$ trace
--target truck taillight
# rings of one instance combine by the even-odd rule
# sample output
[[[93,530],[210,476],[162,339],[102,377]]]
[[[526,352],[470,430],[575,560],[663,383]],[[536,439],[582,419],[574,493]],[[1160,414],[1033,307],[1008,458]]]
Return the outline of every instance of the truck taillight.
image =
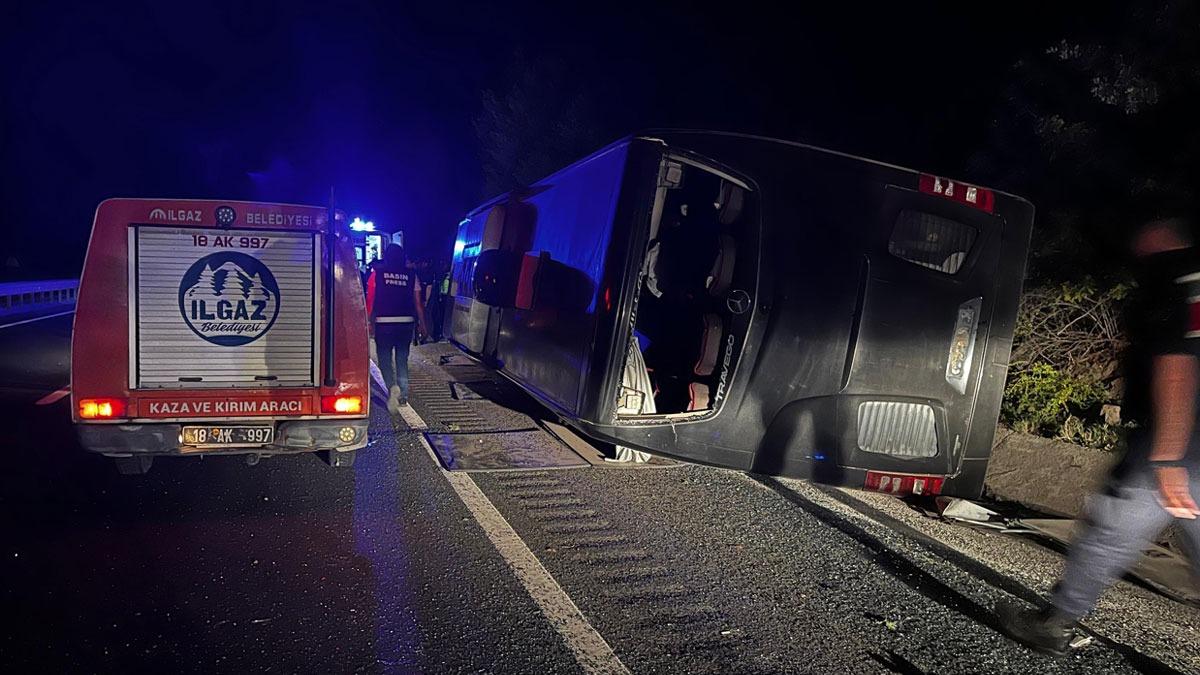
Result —
[[[322,396],[321,401],[322,413],[351,414],[363,413],[363,400],[361,396]]]
[[[126,403],[123,399],[109,398],[99,398],[97,399],[83,399],[79,401],[79,418],[84,419],[112,419],[125,417]]]
[[[940,196],[984,211],[988,213],[994,213],[995,194],[990,190],[931,175],[923,174],[919,178],[919,192]]]

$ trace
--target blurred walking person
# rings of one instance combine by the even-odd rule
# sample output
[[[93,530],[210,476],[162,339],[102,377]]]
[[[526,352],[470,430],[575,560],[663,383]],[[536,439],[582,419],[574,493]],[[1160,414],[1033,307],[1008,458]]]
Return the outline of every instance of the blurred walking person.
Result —
[[[1001,624],[1016,640],[1041,651],[1063,655],[1068,649],[1076,623],[1092,610],[1103,591],[1123,575],[1161,532],[1173,523],[1179,524],[1192,566],[1200,578],[1200,515],[1196,500],[1200,493],[1200,436],[1197,432],[1197,401],[1200,378],[1200,263],[1188,223],[1181,220],[1157,220],[1138,229],[1131,246],[1137,262],[1138,289],[1132,303],[1129,325],[1130,346],[1126,358],[1127,383],[1123,414],[1139,424],[1130,434],[1128,452],[1115,469],[1105,488],[1089,501],[1085,526],[1070,550],[1063,575],[1047,609],[1037,612],[1008,606],[1000,609]]]
[[[377,349],[378,366],[388,389],[388,409],[393,414],[399,414],[401,406],[407,404],[409,390],[408,359],[410,348],[414,339],[414,328],[420,336],[427,334],[420,283],[416,273],[407,268],[404,251],[400,245],[392,244],[386,248],[382,259],[374,264],[367,285],[367,305]]]

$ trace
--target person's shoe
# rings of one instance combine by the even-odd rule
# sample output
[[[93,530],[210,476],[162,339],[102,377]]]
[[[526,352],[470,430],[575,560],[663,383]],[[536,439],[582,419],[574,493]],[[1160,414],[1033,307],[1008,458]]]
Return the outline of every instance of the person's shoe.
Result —
[[[393,415],[400,415],[401,399],[401,391],[398,385],[393,385],[390,389],[390,393],[387,405],[389,412]]]
[[[1023,608],[1013,605],[1001,605],[997,611],[1000,625],[1007,634],[1015,640],[1030,648],[1040,652],[1060,656],[1065,655],[1069,649],[1076,622],[1058,612],[1052,607],[1039,611]]]

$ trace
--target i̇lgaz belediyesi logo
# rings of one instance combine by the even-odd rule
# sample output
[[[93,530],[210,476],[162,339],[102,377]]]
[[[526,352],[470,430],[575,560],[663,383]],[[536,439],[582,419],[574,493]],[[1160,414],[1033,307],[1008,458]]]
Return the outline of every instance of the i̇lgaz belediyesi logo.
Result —
[[[179,294],[179,307],[184,320],[194,333],[208,342],[223,346],[241,346],[256,340],[268,331],[278,315],[280,301],[278,284],[268,267],[256,258],[239,252],[226,251],[209,254],[194,262],[181,279]]]

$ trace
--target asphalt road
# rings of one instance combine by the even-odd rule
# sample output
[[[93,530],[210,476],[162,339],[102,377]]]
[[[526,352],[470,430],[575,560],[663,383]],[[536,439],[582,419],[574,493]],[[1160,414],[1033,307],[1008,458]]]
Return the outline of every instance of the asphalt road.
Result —
[[[449,475],[434,461],[418,432],[395,431],[380,405],[374,408],[371,445],[350,469],[331,469],[312,456],[280,457],[250,467],[236,457],[161,459],[147,476],[118,476],[105,459],[88,456],[74,444],[64,400],[40,407],[33,402],[63,385],[64,326],[52,319],[0,331],[4,453],[8,463],[0,481],[7,522],[2,546],[3,610],[8,626],[0,635],[0,668],[6,672],[63,671],[572,673],[584,670],[575,638],[528,586],[528,575],[548,573],[555,593],[607,645],[623,667],[635,673],[897,672],[901,673],[1158,672],[1196,661],[1097,641],[1060,661],[1032,654],[998,633],[991,615],[996,602],[1012,599],[1013,587],[862,515],[823,490],[695,466],[654,469],[578,469]],[[480,492],[499,514],[488,532],[463,496],[463,485]],[[524,547],[536,557],[534,571],[500,552]]]

